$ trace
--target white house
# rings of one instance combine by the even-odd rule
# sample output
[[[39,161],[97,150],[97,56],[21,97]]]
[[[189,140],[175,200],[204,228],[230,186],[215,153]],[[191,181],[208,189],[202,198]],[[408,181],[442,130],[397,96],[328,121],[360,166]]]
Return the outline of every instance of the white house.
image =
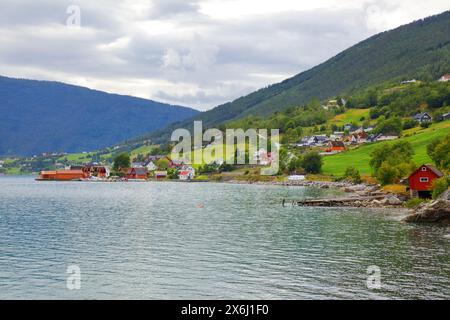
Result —
[[[182,180],[186,181],[191,180],[195,178],[195,169],[189,166],[183,166],[179,174],[179,179]]]
[[[145,168],[146,167],[148,171],[154,171],[158,169],[158,168],[154,162],[153,161],[149,161],[149,162],[145,164]]]
[[[447,75],[444,75],[437,81],[442,82],[449,82],[450,80],[450,74],[445,74]]]
[[[399,136],[383,135],[382,135],[378,137],[376,141],[387,141],[394,140],[399,138]]]
[[[418,81],[416,79],[412,79],[410,80],[402,81],[401,84],[410,84],[415,83]]]
[[[432,117],[429,113],[425,112],[422,113],[418,113],[412,118],[420,123],[432,122],[433,118]]]

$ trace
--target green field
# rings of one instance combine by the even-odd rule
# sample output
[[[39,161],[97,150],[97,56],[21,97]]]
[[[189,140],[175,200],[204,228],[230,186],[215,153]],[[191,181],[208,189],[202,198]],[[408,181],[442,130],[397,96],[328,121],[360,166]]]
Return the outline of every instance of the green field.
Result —
[[[396,141],[406,141],[410,142],[415,152],[413,158],[414,162],[418,165],[425,163],[433,163],[427,154],[426,147],[434,139],[445,136],[446,134],[450,133],[450,120],[440,123],[434,124],[427,129],[404,131],[404,137],[394,141],[382,142],[364,145],[356,149],[347,151],[340,154],[324,157],[323,173],[328,175],[341,176],[343,175],[347,167],[352,166],[356,167],[363,175],[370,175],[372,172],[371,168],[369,164],[371,152],[380,145],[393,143]]]
[[[155,147],[154,145],[144,145],[140,147],[131,151],[131,155],[130,153],[131,158],[133,158],[140,154],[145,156],[146,155],[150,153]]]
[[[337,115],[332,119],[329,122],[329,124],[334,124],[338,126],[343,126],[347,124],[356,123],[358,124],[361,123],[361,118],[363,117],[366,119],[370,119],[369,113],[371,109],[350,109],[345,112],[345,113]]]
[[[59,160],[63,160],[66,159],[70,162],[77,163],[81,163],[90,160],[93,154],[94,153],[77,153],[75,154],[68,154],[60,158],[59,159]]]

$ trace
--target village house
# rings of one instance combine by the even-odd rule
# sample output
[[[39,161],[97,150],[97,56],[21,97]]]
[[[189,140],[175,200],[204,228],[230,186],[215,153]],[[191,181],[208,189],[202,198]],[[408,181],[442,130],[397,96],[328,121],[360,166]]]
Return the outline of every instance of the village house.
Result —
[[[170,167],[173,168],[178,168],[182,167],[185,163],[185,160],[181,159],[170,159],[168,158],[170,163],[171,163]]]
[[[329,140],[329,138],[325,135],[315,135],[313,136],[303,137],[299,144],[297,144],[297,146],[302,147],[315,147],[313,146],[319,147],[324,146]]]
[[[408,177],[408,181],[411,197],[431,198],[431,194],[433,189],[433,181],[445,175],[442,172],[433,166],[428,164],[425,164],[421,166]]]
[[[97,163],[91,163],[93,164],[88,164],[84,166],[83,166],[82,170],[89,176],[91,176],[101,178],[108,178],[110,175],[110,168],[106,166],[100,165]]]
[[[450,81],[450,74],[445,74],[447,75],[444,75],[437,81],[442,82],[446,82]]]
[[[152,161],[149,161],[145,163],[144,166],[149,171],[154,171],[158,169],[157,165]]]
[[[166,179],[168,174],[166,170],[159,170],[161,171],[156,171],[154,172],[154,176],[157,180]]]
[[[131,165],[131,167],[138,168],[143,168],[145,166],[145,162],[132,162]]]
[[[415,83],[418,81],[416,79],[412,79],[410,80],[406,80],[401,82],[401,84],[410,84]]]
[[[446,113],[440,116],[440,120],[442,121],[449,120],[450,118],[450,112],[448,113]]]
[[[263,148],[260,149],[254,153],[253,160],[259,164],[262,165],[270,165],[272,161],[272,154]]]
[[[327,148],[325,151],[328,153],[337,153],[342,152],[346,150],[346,148],[343,142],[341,141],[331,141],[329,142],[328,143]]]
[[[388,141],[395,140],[399,138],[399,136],[395,135],[387,135],[381,134],[377,136],[376,141]]]
[[[431,115],[426,112],[422,112],[424,113],[418,113],[412,118],[421,124],[427,122],[429,123],[432,122],[433,119],[432,119]]]
[[[147,169],[145,168],[129,168],[126,174],[126,178],[128,179],[137,180],[143,180],[147,179],[148,173]]]
[[[339,132],[335,131],[337,132],[332,132],[334,133],[330,135],[329,139],[332,141],[341,141],[344,135],[344,132]]]
[[[361,144],[366,143],[369,135],[363,130],[359,131],[355,131],[351,136],[350,140],[351,144]]]
[[[146,159],[146,163],[145,168],[146,166],[148,170],[151,171],[158,169],[157,167],[157,163],[159,160],[166,159],[168,162],[168,167],[171,168],[178,167],[182,165],[182,161],[180,160],[176,160],[175,163],[172,159],[165,155],[151,155]],[[156,169],[151,170],[150,168],[154,168],[152,167],[156,166]],[[153,165],[149,163],[151,162],[154,164]]]
[[[82,170],[57,170],[53,171],[41,171],[40,175],[36,180],[60,181],[69,181],[76,180],[85,179],[89,177],[87,173],[86,173]]]
[[[331,110],[339,107],[338,100],[329,100],[326,104],[321,107],[326,110]]]
[[[344,127],[344,131],[348,131],[348,132],[352,130],[353,129],[353,125],[351,124],[345,124]]]
[[[179,179],[184,181],[193,180],[195,177],[195,169],[189,166],[183,166],[180,171],[179,175]]]

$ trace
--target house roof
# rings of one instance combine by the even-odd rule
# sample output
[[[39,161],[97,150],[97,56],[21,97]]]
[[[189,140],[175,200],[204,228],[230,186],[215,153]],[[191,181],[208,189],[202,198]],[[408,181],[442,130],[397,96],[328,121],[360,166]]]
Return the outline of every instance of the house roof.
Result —
[[[85,173],[81,170],[59,170],[55,172],[58,174],[81,174]]]
[[[332,147],[344,147],[345,149],[345,144],[341,141],[330,141]]]
[[[56,173],[56,171],[41,171],[41,175],[55,175]]]
[[[413,172],[410,176],[410,177],[416,174],[421,168],[425,166],[426,167],[431,171],[435,173],[438,177],[441,177],[445,175],[438,169],[432,165],[428,164],[423,164]]]
[[[71,165],[70,168],[72,170],[81,170],[86,166],[80,165]]]
[[[425,112],[421,113],[419,113],[414,116],[414,119],[420,119],[425,116],[431,117],[429,113]]]
[[[137,167],[139,168],[129,168],[127,174],[132,174],[134,170],[135,174],[140,175],[146,175],[148,173],[147,168]]]
[[[167,157],[164,155],[151,155],[146,159],[149,161],[157,161],[161,159]]]

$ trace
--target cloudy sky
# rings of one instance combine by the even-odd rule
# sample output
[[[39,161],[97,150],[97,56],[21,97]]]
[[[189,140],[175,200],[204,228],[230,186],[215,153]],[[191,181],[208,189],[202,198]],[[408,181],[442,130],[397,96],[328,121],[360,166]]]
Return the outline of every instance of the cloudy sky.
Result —
[[[343,50],[372,35],[424,17],[450,9],[450,0],[313,0],[134,0],[117,1],[107,0],[0,0],[0,75],[24,78],[62,81],[105,91],[132,95],[169,103],[189,106],[205,110],[296,74],[324,61]]]

